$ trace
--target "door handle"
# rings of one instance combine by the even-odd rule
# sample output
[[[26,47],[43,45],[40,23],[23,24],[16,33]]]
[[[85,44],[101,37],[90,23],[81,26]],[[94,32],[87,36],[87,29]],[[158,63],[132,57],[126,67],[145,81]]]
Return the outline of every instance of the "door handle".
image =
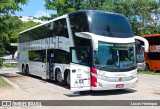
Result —
[[[43,65],[42,66],[43,68]]]

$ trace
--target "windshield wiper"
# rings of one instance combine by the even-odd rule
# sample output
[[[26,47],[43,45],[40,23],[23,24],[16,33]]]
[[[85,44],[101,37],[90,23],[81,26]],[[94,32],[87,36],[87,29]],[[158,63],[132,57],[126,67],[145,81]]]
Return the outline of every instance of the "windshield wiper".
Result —
[[[97,65],[95,66],[99,67],[100,71],[101,70],[104,68],[106,68],[106,66],[102,65]]]

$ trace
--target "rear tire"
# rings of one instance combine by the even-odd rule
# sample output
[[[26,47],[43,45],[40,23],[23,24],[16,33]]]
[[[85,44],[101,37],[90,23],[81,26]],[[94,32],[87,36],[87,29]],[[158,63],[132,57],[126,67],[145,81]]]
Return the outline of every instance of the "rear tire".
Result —
[[[21,70],[24,75],[25,73],[25,68],[23,64]]]
[[[28,75],[29,73],[29,68],[27,64],[25,71],[25,75]]]

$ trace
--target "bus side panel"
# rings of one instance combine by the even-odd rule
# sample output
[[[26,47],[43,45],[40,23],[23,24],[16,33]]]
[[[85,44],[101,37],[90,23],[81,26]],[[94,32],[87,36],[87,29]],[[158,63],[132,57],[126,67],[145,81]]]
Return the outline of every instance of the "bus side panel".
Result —
[[[72,63],[71,64],[71,80],[70,78],[71,82],[71,91],[83,91],[90,90],[90,67],[76,64]]]

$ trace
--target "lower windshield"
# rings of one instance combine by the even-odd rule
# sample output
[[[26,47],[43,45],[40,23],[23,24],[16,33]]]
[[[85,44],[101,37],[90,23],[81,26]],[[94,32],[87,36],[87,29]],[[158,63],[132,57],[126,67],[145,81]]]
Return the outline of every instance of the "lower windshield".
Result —
[[[115,70],[123,69],[127,69],[132,67],[132,68],[136,66],[135,55],[135,47],[134,43],[126,44],[116,44],[104,42],[98,42],[98,50],[96,51],[94,51],[94,63],[95,67],[102,69],[111,70],[117,69]]]
[[[145,60],[144,53],[141,45],[140,44],[136,44],[136,53],[137,59],[137,63],[143,63]]]

